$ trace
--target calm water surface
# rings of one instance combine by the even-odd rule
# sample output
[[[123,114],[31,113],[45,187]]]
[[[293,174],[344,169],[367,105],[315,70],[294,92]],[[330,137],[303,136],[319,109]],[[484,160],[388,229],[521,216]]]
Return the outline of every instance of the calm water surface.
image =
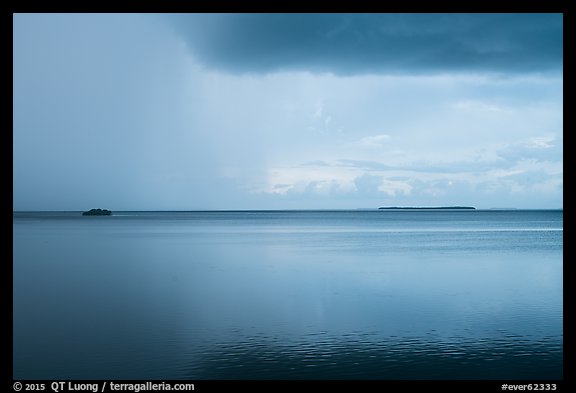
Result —
[[[111,217],[82,217],[79,212],[49,213],[13,213],[14,304],[14,379],[421,379],[561,379],[563,355],[562,309],[563,211],[374,211],[117,212]]]

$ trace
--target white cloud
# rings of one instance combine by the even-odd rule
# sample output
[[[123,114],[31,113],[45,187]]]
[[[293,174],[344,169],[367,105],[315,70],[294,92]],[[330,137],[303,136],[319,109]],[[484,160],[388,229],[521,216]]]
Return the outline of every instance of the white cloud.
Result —
[[[387,134],[377,134],[379,135],[375,135],[367,136],[362,138],[357,142],[359,146],[363,147],[372,148],[378,148],[383,146],[389,141],[391,137]]]
[[[557,141],[555,135],[549,135],[535,136],[511,143],[505,145],[498,150],[498,155],[502,158],[511,162],[516,162],[524,160],[550,161],[555,162],[563,161],[562,141]]]
[[[324,105],[324,101],[320,99],[321,100],[317,100],[315,104],[315,110],[312,116],[313,119],[315,120],[322,119],[323,117]]]
[[[511,111],[510,109],[494,103],[480,101],[478,100],[464,100],[452,104],[453,108],[460,111],[469,112],[488,113],[493,112],[498,113]]]
[[[550,148],[554,147],[553,141],[554,142],[556,137],[552,136],[543,136],[541,137],[533,137],[529,139],[526,143],[527,147],[542,148]]]
[[[391,196],[408,195],[410,194],[413,188],[410,184],[404,181],[383,179],[381,184],[378,186],[378,190],[386,194]]]

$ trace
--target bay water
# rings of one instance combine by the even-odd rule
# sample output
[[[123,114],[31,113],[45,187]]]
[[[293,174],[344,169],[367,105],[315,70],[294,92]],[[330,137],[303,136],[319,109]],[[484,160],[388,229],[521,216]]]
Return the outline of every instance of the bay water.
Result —
[[[563,378],[563,210],[426,210],[404,211],[363,210],[311,211],[288,211],[115,212],[111,217],[86,217],[77,212],[13,212],[13,378],[18,379],[165,379],[206,380],[239,379],[398,380],[507,379],[553,380]]]

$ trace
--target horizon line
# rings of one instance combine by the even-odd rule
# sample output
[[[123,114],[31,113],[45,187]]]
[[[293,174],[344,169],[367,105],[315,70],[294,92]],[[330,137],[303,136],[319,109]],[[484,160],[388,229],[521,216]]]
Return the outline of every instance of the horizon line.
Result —
[[[338,208],[282,208],[270,209],[236,208],[214,209],[186,209],[188,210],[179,209],[175,210],[171,209],[142,209],[130,210],[120,209],[116,210],[110,209],[106,209],[115,212],[202,212],[249,212],[260,211],[264,212],[281,211],[383,211],[390,210],[394,211],[403,210],[453,210],[476,211],[498,210],[502,211],[509,210],[563,210],[563,207],[551,208],[527,208],[505,207],[478,208],[474,207],[402,207],[396,206],[394,207],[378,207]],[[28,212],[78,212],[80,213],[86,210],[78,210],[46,209],[40,210],[36,209],[26,210],[13,210],[13,213]]]

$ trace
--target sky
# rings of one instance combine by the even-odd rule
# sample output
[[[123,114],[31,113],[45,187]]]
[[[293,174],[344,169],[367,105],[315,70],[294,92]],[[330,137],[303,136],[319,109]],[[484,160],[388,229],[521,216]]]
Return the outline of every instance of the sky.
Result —
[[[108,14],[17,14],[13,15],[13,210],[86,210],[93,208],[120,210],[277,209],[349,209],[388,206],[474,206],[478,208],[563,208],[563,14]]]

